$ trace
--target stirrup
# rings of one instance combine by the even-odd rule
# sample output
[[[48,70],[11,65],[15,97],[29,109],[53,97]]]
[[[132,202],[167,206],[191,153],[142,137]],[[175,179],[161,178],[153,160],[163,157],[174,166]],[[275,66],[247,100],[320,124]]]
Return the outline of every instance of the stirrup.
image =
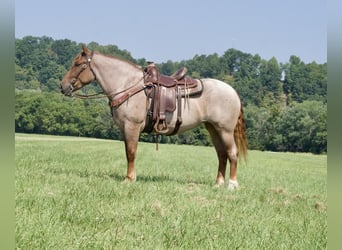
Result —
[[[158,122],[155,124],[154,129],[156,133],[161,134],[165,134],[169,132],[169,129],[167,125],[166,126],[166,121],[164,120],[160,121],[159,119]]]

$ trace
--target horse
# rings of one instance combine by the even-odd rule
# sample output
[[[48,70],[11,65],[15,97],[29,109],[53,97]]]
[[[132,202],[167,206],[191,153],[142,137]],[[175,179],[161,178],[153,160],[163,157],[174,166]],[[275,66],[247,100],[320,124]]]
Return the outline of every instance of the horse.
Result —
[[[123,182],[136,182],[135,161],[139,138],[146,124],[146,118],[149,107],[149,99],[145,91],[148,86],[144,80],[144,71],[142,67],[131,62],[113,56],[100,53],[89,49],[83,43],[82,50],[73,60],[69,71],[65,74],[60,83],[61,92],[66,96],[73,97],[76,91],[96,80],[103,91],[105,97],[112,103],[119,99],[121,101],[115,105],[110,105],[112,116],[114,121],[122,132],[125,148],[127,164],[127,174]],[[237,189],[239,185],[237,178],[237,164],[240,157],[246,158],[247,152],[247,144],[246,131],[242,103],[236,91],[228,84],[216,79],[204,78],[199,80],[203,83],[203,90],[200,96],[186,99],[187,105],[177,105],[177,110],[182,109],[183,113],[182,122],[176,134],[195,128],[203,123],[208,131],[217,154],[218,162],[218,169],[215,186],[223,186],[227,184],[225,180],[226,168],[228,159],[230,166],[230,172],[228,184],[228,189]],[[167,117],[170,130],[176,129],[177,116],[169,113]]]

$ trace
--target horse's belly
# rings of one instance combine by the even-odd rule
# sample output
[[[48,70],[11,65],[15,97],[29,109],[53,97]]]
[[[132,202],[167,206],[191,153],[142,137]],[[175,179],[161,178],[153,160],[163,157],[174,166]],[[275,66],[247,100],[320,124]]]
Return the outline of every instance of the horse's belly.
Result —
[[[196,127],[201,123],[205,121],[205,110],[199,105],[198,100],[194,99],[189,99],[185,101],[183,98],[181,107],[181,115],[182,123],[178,131],[178,134]],[[173,131],[175,127],[177,121],[178,115],[178,106],[177,109],[172,113],[166,113],[167,120],[169,124],[168,126],[170,131]]]

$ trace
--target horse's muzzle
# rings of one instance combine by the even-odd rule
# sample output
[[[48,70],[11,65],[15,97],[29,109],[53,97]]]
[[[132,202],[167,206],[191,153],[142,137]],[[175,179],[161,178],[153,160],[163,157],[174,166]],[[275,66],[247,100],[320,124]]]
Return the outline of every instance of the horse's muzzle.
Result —
[[[72,96],[73,89],[74,89],[72,85],[69,85],[65,88],[64,89],[61,83],[60,87],[61,93],[65,95],[66,96]]]

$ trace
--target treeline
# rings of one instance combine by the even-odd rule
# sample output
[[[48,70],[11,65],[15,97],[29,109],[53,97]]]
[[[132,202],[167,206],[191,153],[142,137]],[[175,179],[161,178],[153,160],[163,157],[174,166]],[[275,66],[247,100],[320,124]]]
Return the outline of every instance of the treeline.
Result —
[[[264,60],[258,54],[254,55],[234,49],[228,49],[221,57],[217,54],[207,55],[195,55],[192,59],[179,62],[168,61],[158,64],[161,72],[165,74],[171,74],[180,67],[184,66],[188,68],[190,76],[197,78],[204,78],[208,77],[222,80],[233,86],[238,92],[244,104],[249,147],[253,149],[279,151],[294,151],[320,153],[327,151],[327,64],[303,63],[298,56],[291,56],[286,64],[279,63],[274,57],[269,60]],[[121,134],[112,121],[106,100],[77,100],[64,97],[59,93],[59,81],[70,66],[72,60],[81,49],[82,45],[67,39],[57,40],[47,37],[36,37],[28,36],[21,39],[16,39],[16,56],[15,60],[16,74],[16,87],[15,128],[17,132],[86,136],[104,138],[121,139]],[[200,127],[180,135],[169,137],[161,136],[161,143],[173,143],[203,145],[211,145],[209,136],[204,127]],[[114,55],[142,66],[146,66],[146,58],[134,59],[128,51],[119,49],[116,45],[100,45],[92,41],[87,47],[102,53]],[[82,90],[88,93],[95,93],[99,87],[95,83]],[[154,136],[143,134],[140,140],[154,142]]]

